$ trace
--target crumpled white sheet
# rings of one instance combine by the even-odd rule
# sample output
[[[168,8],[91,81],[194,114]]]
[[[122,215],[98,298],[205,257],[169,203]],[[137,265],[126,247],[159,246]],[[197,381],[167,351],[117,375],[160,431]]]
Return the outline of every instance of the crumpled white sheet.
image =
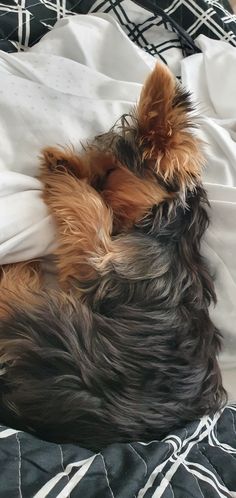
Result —
[[[40,149],[46,145],[67,144],[71,143],[80,151],[80,142],[106,130],[137,101],[143,81],[156,62],[153,58],[133,44],[114,20],[105,14],[81,15],[63,19],[35,46],[26,53],[8,54],[0,52],[0,264],[23,260],[49,254],[56,243],[53,223],[40,196],[41,185],[37,178]],[[201,35],[198,41],[203,53],[182,60],[182,81],[200,103],[201,117],[199,135],[209,143],[206,147],[207,165],[204,178],[212,206],[211,215],[212,221],[202,246],[203,253],[207,256],[215,274],[218,299],[217,308],[211,311],[213,319],[225,336],[225,349],[221,357],[223,369],[236,368],[236,229],[236,50],[224,42],[211,40]]]

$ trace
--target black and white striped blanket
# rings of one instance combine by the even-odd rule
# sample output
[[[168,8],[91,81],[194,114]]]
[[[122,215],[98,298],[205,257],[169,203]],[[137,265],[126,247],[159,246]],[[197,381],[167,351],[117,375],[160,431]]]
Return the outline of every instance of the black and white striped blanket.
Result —
[[[199,498],[236,497],[236,406],[228,406],[223,412],[199,421],[171,434],[162,441],[154,441],[149,443],[115,444],[96,454],[77,445],[59,445],[41,441],[28,434],[5,427],[0,427],[0,498],[132,498]],[[174,68],[181,58],[199,51],[194,40],[201,32],[212,38],[222,39],[236,46],[236,17],[227,11],[228,3],[211,0],[141,0],[133,2],[129,0],[40,0],[9,0],[0,2],[0,50],[9,51],[25,50],[39,40],[55,23],[58,19],[66,15],[101,11],[110,13],[120,24],[132,40],[149,53],[162,59]]]
[[[154,441],[149,443],[115,444],[96,454],[77,445],[60,445],[43,442],[25,433],[1,427],[0,436],[0,498],[135,498],[219,498],[236,498],[236,407],[228,406],[223,412],[212,417],[206,417],[199,421],[171,434],[162,441]]]
[[[236,47],[236,16],[231,13],[229,4],[227,0],[137,0],[133,1],[129,0],[2,0],[0,4],[0,49],[9,52],[26,49],[34,44],[63,17],[80,13],[103,12],[108,13],[116,19],[127,33],[131,40],[153,55],[159,55],[164,59],[173,48],[181,49],[183,55],[189,55],[198,50],[194,43],[195,39],[199,34],[203,34],[211,38],[224,40]],[[165,41],[156,36],[156,28],[161,26],[169,33]]]

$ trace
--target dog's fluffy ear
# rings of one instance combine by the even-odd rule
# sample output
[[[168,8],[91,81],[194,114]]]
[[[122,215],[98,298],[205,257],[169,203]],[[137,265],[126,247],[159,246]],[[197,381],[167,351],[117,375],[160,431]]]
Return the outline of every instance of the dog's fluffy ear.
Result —
[[[189,94],[185,91],[176,80],[167,67],[158,62],[144,84],[136,111],[138,127],[138,138],[143,160],[148,167],[154,169],[157,174],[174,190],[183,190],[194,187],[198,182],[201,172],[201,168],[203,161],[202,155],[200,149],[200,144],[191,130],[192,125],[191,120],[192,107]]]

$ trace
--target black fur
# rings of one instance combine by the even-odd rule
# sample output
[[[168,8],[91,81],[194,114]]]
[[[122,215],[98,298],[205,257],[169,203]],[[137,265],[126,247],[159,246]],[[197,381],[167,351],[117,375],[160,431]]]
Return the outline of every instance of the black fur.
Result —
[[[212,280],[205,263],[200,254],[200,241],[208,223],[208,217],[205,207],[206,195],[201,186],[193,192],[188,192],[186,208],[180,203],[176,205],[170,214],[166,205],[154,207],[150,215],[129,234],[124,236],[136,249],[136,259],[127,263],[129,278],[115,267],[111,268],[109,275],[109,285],[100,280],[88,306],[66,296],[62,307],[60,298],[44,295],[42,305],[32,313],[19,309],[4,323],[0,323],[0,347],[6,340],[8,360],[6,365],[6,373],[0,378],[1,396],[1,421],[28,430],[48,440],[63,442],[77,442],[96,451],[113,442],[159,439],[170,431],[220,407],[225,395],[221,383],[221,377],[216,357],[220,348],[220,335],[209,318],[208,306],[215,298]]]

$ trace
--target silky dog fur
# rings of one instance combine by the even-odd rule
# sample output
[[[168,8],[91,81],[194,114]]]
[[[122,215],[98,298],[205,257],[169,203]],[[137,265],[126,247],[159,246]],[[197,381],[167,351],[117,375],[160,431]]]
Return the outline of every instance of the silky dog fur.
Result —
[[[2,422],[32,432],[45,439],[58,442],[78,442],[83,446],[96,450],[114,442],[146,441],[163,437],[169,432],[205,414],[212,413],[221,407],[225,399],[217,357],[221,343],[220,334],[209,317],[209,305],[216,300],[212,278],[200,251],[200,241],[208,225],[207,196],[201,182],[202,157],[201,146],[193,132],[192,107],[189,95],[183,90],[165,66],[158,64],[146,81],[136,108],[109,132],[98,137],[78,155],[72,150],[49,147],[43,151],[41,174],[43,197],[56,222],[59,248],[55,251],[58,290],[51,290],[45,286],[40,263],[33,261],[2,267],[0,307],[0,417]]]

